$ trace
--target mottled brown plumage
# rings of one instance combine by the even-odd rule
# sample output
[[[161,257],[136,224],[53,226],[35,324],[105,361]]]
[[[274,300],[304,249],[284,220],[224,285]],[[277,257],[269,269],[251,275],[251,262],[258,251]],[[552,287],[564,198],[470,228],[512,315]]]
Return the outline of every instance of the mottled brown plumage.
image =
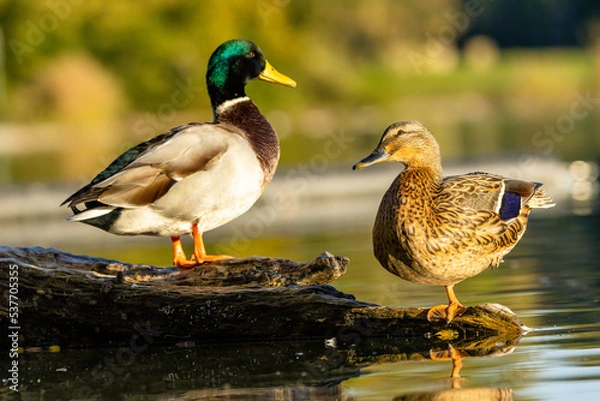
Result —
[[[454,285],[491,267],[498,267],[503,258],[516,244],[525,232],[528,216],[532,208],[546,208],[555,206],[540,188],[540,183],[512,179],[480,172],[443,178],[439,147],[433,135],[419,122],[410,120],[396,123],[386,129],[377,148],[368,156],[353,167],[362,168],[385,161],[399,161],[407,167],[399,174],[383,197],[373,228],[373,240],[374,254],[383,267],[395,275],[414,283],[445,286],[451,303],[431,308],[428,318],[445,318],[448,322],[457,314],[465,313],[466,308],[459,303],[453,292]]]

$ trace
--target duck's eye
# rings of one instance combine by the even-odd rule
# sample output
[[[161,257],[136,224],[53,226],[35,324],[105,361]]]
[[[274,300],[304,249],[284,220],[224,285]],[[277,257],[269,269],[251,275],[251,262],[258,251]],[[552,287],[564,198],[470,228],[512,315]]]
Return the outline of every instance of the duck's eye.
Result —
[[[249,58],[254,58],[256,54],[255,53],[254,51],[251,51],[249,52],[245,55]]]

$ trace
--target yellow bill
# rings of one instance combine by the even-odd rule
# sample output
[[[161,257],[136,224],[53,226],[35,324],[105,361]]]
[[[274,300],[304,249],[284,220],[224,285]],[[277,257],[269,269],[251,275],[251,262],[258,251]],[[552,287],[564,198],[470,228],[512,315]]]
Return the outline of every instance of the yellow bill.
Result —
[[[294,88],[296,87],[296,82],[290,78],[283,74],[277,71],[269,62],[265,60],[266,65],[264,70],[259,74],[258,79],[266,82],[275,83]]]

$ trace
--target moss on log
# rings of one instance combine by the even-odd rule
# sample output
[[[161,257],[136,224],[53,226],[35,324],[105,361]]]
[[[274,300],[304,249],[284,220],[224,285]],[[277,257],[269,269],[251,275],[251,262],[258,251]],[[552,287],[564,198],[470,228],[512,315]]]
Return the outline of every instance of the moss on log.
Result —
[[[450,323],[427,321],[425,308],[384,307],[360,301],[324,283],[334,280],[345,272],[348,259],[324,253],[312,261],[301,263],[288,260],[258,257],[227,260],[189,270],[125,264],[120,262],[86,256],[76,256],[53,249],[0,247],[0,317],[4,326],[9,326],[9,271],[18,270],[19,327],[20,345],[25,347],[56,345],[64,347],[84,347],[117,344],[135,344],[148,337],[156,344],[172,344],[184,341],[195,342],[335,338],[345,341],[373,338],[413,338],[430,344],[441,339],[447,342],[465,338],[471,342],[501,337],[515,342],[525,330],[516,316],[506,308],[493,305],[485,305],[474,307]]]

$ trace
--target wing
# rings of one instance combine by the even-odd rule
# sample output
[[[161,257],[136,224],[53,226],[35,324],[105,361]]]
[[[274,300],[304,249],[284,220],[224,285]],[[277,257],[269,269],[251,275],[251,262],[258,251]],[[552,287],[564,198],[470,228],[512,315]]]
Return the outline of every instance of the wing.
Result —
[[[451,176],[445,178],[442,183],[440,193],[442,194],[441,203],[446,201],[464,208],[479,210],[496,210],[500,193],[502,192],[504,177],[480,172],[470,174]]]
[[[520,213],[523,206],[527,205],[531,207],[552,207],[550,206],[536,206],[540,204],[550,204],[551,199],[546,197],[543,190],[539,189],[542,183],[507,178],[502,176],[480,172],[446,177],[442,183],[440,194],[440,202],[448,202],[467,209],[493,211],[504,221],[517,217]]]
[[[161,197],[178,181],[195,172],[207,169],[223,155],[227,148],[227,137],[235,133],[219,125],[194,123],[178,127],[134,147],[124,153],[93,179],[91,183],[79,190],[64,202],[73,208],[81,204],[91,206],[96,202],[114,207],[133,208],[148,205]]]

